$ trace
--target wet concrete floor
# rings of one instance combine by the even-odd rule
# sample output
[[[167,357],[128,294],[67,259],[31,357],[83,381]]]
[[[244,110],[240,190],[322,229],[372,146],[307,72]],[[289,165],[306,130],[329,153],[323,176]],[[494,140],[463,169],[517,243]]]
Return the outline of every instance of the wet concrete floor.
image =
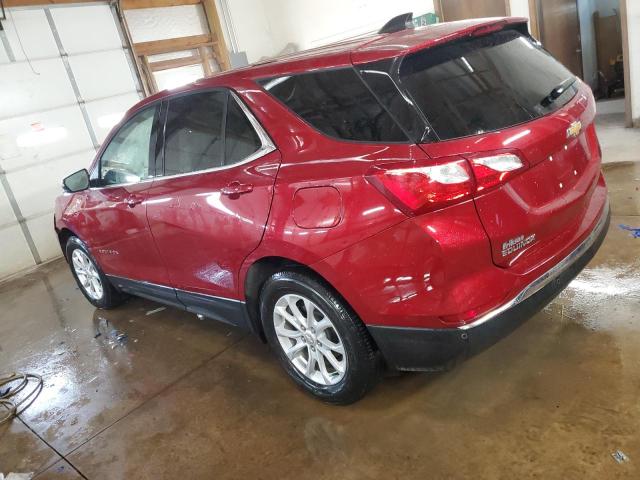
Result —
[[[493,347],[444,374],[410,374],[385,379],[363,401],[348,407],[329,407],[305,395],[291,383],[260,341],[212,321],[199,321],[195,316],[136,298],[114,311],[97,311],[81,296],[64,262],[57,261],[19,279],[0,285],[0,373],[20,370],[42,374],[46,385],[35,403],[13,422],[0,426],[0,472],[36,472],[36,478],[147,479],[171,478],[198,479],[321,479],[464,478],[515,479],[534,478],[591,479],[640,478],[640,241],[618,225],[640,226],[640,162],[640,151],[626,152],[622,162],[603,145],[614,216],[607,239],[594,260],[552,304]],[[610,455],[620,449],[629,460],[619,464]]]

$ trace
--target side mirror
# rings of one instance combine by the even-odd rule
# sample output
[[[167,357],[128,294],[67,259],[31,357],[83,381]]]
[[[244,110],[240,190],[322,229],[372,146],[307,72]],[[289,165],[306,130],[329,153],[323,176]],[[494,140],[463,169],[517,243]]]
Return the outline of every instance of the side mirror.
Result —
[[[85,190],[89,188],[90,182],[89,174],[86,169],[82,169],[64,178],[63,182],[63,186],[64,190],[68,192],[73,193]]]

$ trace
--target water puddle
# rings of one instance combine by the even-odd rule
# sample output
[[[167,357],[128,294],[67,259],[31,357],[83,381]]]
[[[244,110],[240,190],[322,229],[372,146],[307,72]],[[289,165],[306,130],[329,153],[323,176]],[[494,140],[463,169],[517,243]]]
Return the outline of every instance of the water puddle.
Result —
[[[127,334],[117,329],[106,319],[102,317],[98,317],[97,328],[94,338],[104,342],[113,349],[125,346],[128,342],[129,338]]]

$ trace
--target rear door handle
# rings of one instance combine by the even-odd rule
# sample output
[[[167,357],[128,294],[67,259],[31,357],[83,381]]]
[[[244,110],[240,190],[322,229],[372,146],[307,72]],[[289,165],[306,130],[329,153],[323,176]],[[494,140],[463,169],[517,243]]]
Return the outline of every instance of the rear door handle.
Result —
[[[142,203],[145,199],[143,197],[135,194],[131,194],[126,200],[128,207],[133,208],[138,205]]]
[[[237,181],[233,181],[226,186],[222,188],[222,194],[228,196],[234,197],[242,194],[249,193],[253,191],[253,185],[249,184],[243,184]]]

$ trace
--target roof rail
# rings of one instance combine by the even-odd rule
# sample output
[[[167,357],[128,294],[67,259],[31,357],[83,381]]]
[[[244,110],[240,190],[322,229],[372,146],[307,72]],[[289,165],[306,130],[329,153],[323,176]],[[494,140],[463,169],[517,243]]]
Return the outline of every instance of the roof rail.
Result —
[[[380,34],[392,33],[404,30],[413,27],[413,12],[402,14],[395,17],[388,21],[378,32]]]

